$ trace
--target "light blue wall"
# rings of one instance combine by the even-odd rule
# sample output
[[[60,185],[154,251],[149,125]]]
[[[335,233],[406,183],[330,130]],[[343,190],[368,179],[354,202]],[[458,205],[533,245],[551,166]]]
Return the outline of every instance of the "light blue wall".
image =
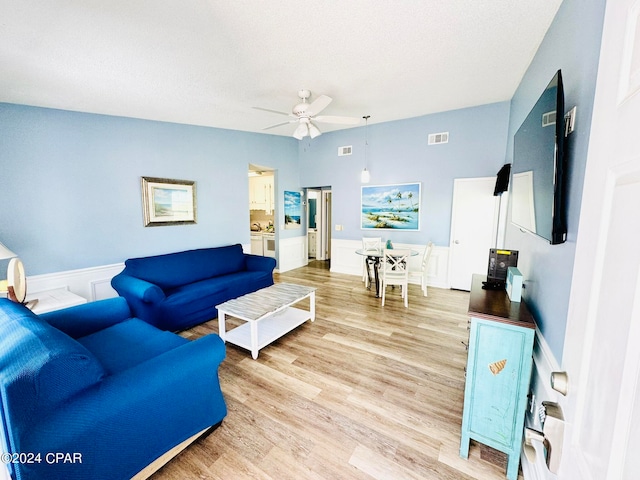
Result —
[[[6,104],[0,104],[0,202],[3,206],[0,224],[0,240],[22,258],[28,276],[121,262],[130,257],[235,243],[249,244],[248,164],[255,163],[277,169],[279,212],[283,212],[283,190],[300,190],[297,141],[291,138],[185,125]],[[197,184],[197,225],[143,227],[140,176],[195,180]],[[293,234],[283,230],[281,237]]]
[[[344,225],[344,231],[331,230],[334,239],[360,239],[360,172],[364,165],[364,127],[326,133],[311,141],[275,136],[5,104],[0,104],[0,241],[20,255],[30,275],[115,263],[131,257],[230,243],[249,243],[248,179],[246,174],[249,163],[275,168],[278,211],[277,225],[283,224],[283,190],[330,186],[333,194],[333,224]],[[511,102],[505,102],[368,126],[370,185],[422,182],[421,228],[420,232],[385,232],[385,237],[400,243],[449,245],[453,178],[494,176],[505,162],[512,162],[513,136],[555,71],[563,70],[566,107],[578,106],[577,129],[569,138],[568,243],[554,247],[509,225],[507,229],[506,247],[520,250],[520,263],[527,280],[525,295],[546,340],[559,362],[562,356],[578,222],[605,0],[565,0]],[[140,183],[141,175],[196,180],[198,195],[198,225],[143,228]],[[449,131],[449,144],[427,146],[427,134]],[[353,156],[337,157],[338,146],[353,145]],[[302,234],[297,230],[278,230],[280,238]]]
[[[505,247],[519,250],[519,266],[525,277],[526,287],[524,297],[531,309],[542,333],[559,363],[562,358],[576,241],[588,145],[604,11],[605,0],[564,0],[535,57],[522,80],[511,102],[507,156],[509,163],[513,158],[513,136],[557,70],[562,69],[564,85],[566,111],[577,105],[576,131],[569,136],[566,151],[568,159],[568,229],[567,242],[561,245],[551,245],[540,238],[522,232],[510,224],[507,229]]]
[[[453,182],[455,178],[495,176],[505,162],[504,149],[507,141],[509,102],[503,102],[451,111],[391,122],[369,125],[367,134],[368,140],[367,167],[371,174],[370,185],[422,182],[421,226],[419,232],[383,231],[382,236],[392,242],[422,244],[432,241],[437,245],[449,246]],[[365,126],[323,134],[311,141],[304,139],[300,144],[301,185],[305,187],[330,186],[332,191],[332,225],[343,225],[343,231],[332,231],[332,239],[361,239],[364,231],[360,229],[360,176],[365,160],[364,156]],[[428,146],[428,133],[449,132],[449,143],[445,144]],[[352,156],[338,156],[338,146],[353,145]]]

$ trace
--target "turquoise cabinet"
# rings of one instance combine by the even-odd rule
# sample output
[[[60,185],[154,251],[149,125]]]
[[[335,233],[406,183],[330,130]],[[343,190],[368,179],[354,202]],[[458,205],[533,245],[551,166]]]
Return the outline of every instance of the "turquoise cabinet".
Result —
[[[535,323],[523,302],[510,302],[505,291],[486,291],[481,288],[484,277],[474,275],[469,305],[470,329],[460,453],[461,457],[468,458],[470,439],[474,440],[506,453],[508,457],[506,477],[512,480],[517,478],[531,373]]]

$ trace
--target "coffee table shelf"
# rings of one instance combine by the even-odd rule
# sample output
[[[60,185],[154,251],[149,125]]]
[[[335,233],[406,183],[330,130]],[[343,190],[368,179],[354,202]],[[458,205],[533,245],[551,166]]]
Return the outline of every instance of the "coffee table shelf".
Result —
[[[259,328],[257,332],[257,351],[265,347],[302,324],[306,321],[311,319],[310,312],[292,307],[287,308],[287,309],[269,316],[260,322]],[[226,341],[251,351],[252,350],[251,333],[251,322],[247,322],[227,332],[226,333]]]
[[[282,283],[271,286],[229,301],[217,306],[219,323],[219,335],[225,341],[251,351],[253,359],[257,359],[259,350],[301,325],[308,320],[315,321],[315,288],[298,285]],[[226,316],[232,316],[246,322],[226,332]],[[310,298],[309,311],[291,306],[305,299]]]

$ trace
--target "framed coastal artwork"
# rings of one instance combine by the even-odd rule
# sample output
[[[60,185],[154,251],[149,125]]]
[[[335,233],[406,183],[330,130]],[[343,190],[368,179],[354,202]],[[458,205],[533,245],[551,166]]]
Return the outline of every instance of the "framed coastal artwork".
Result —
[[[141,183],[144,223],[144,227],[191,224],[196,224],[196,183],[192,181],[150,177],[141,177]]]
[[[421,183],[392,184],[388,185],[366,186],[361,186],[361,229],[368,230],[395,230],[416,231],[420,228]]]
[[[285,191],[284,194],[285,229],[292,229],[301,228],[301,192]]]

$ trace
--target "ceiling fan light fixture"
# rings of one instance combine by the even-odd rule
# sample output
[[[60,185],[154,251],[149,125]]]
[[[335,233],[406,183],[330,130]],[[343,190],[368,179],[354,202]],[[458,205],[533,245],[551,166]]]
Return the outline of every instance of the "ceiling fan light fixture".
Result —
[[[292,120],[278,123],[262,129],[265,130],[282,126],[291,123],[299,123],[292,136],[299,140],[307,136],[314,138],[322,134],[318,127],[310,121],[312,120],[322,123],[329,123],[343,125],[356,125],[360,122],[359,118],[328,115],[319,115],[332,101],[331,97],[324,95],[320,95],[311,103],[308,102],[311,96],[311,91],[304,89],[298,91],[298,96],[301,101],[294,106],[291,113],[287,113],[262,107],[253,107],[255,109],[286,116],[295,118]]]
[[[300,123],[296,129],[293,134],[293,137],[299,140],[300,140],[306,136],[309,135],[309,129],[307,124],[305,123]]]
[[[321,133],[319,129],[312,123],[310,123],[309,126],[309,136],[313,139],[320,135],[321,135]]]

